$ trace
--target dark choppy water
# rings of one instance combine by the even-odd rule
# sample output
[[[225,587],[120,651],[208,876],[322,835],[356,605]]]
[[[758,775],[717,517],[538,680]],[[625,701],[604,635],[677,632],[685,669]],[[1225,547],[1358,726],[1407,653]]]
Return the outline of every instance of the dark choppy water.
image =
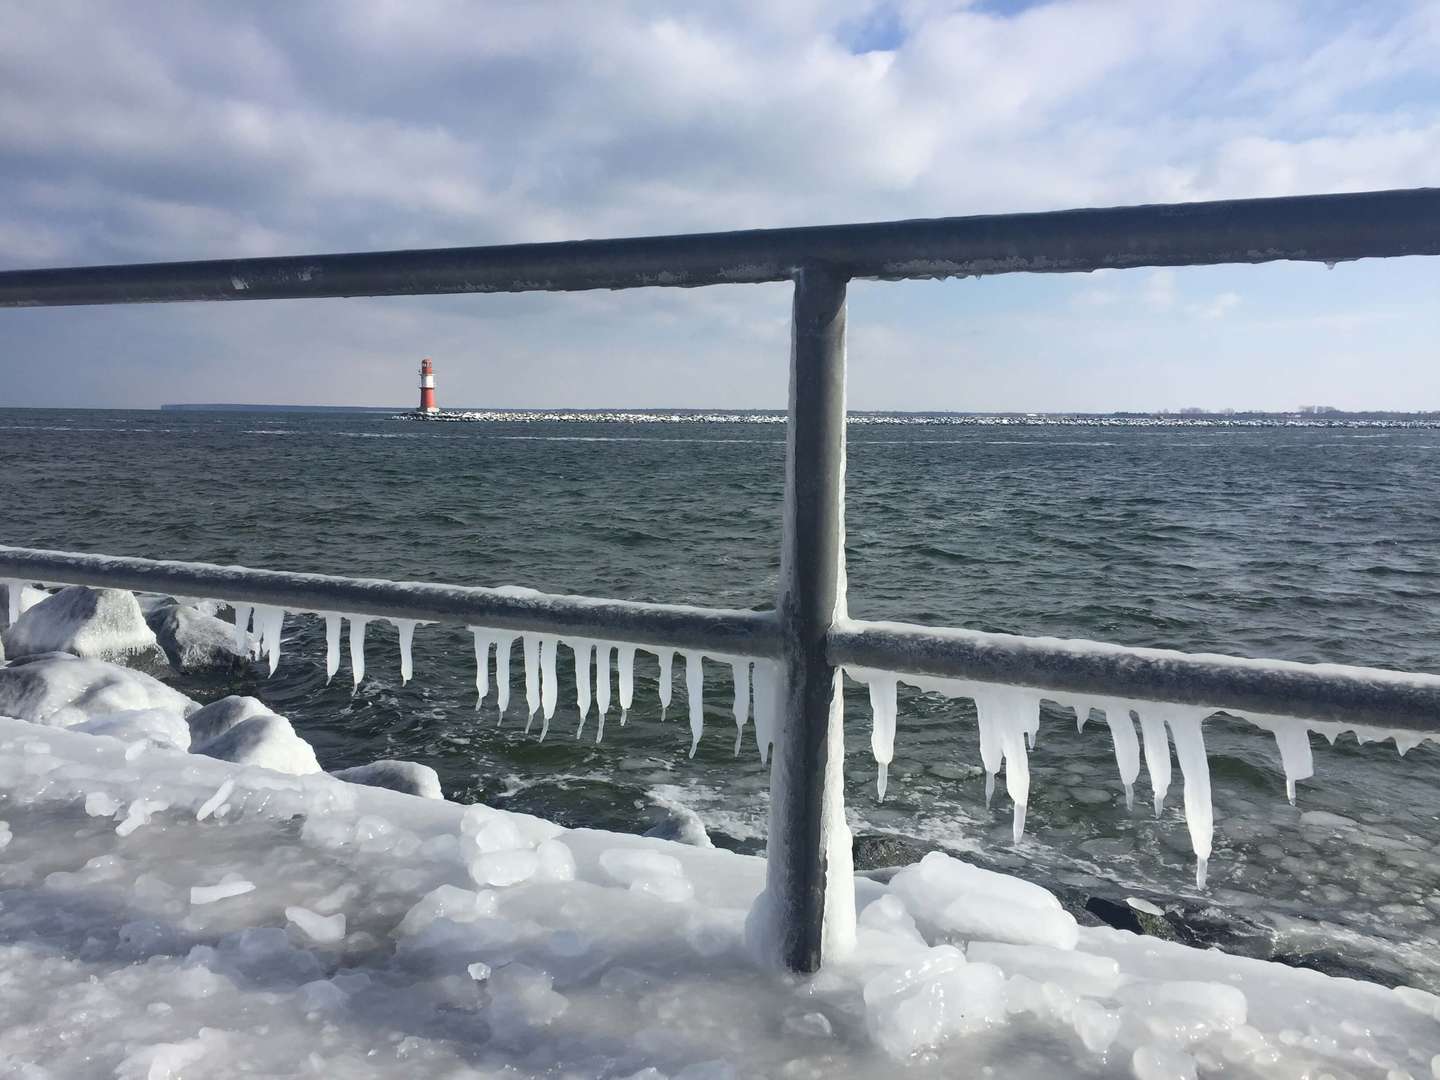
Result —
[[[850,606],[853,615],[1292,659],[1440,671],[1440,431],[869,427],[852,430],[848,490]],[[370,416],[0,411],[0,542],[303,570],[746,607],[768,606],[776,585],[783,432],[779,427],[586,424],[419,425]],[[1238,722],[1207,723],[1218,822],[1209,890],[1195,892],[1177,778],[1163,821],[1151,819],[1143,771],[1134,814],[1125,810],[1104,725],[1077,736],[1069,710],[1047,711],[1036,751],[1027,841],[1010,846],[1008,800],[985,812],[970,705],[903,691],[890,798],[875,802],[864,692],[854,691],[849,712],[849,801],[858,834],[892,833],[970,853],[1059,887],[1120,899],[1129,894],[1184,903],[1189,926],[1209,925],[1230,946],[1439,987],[1440,748],[1426,743],[1400,760],[1392,746],[1316,745],[1316,778],[1301,783],[1298,809],[1286,804],[1278,754],[1269,738]],[[279,672],[269,681],[189,686],[199,697],[251,691],[291,718],[330,768],[396,755],[436,766],[450,796],[540,813],[564,822],[636,830],[654,824],[666,799],[697,809],[719,844],[754,849],[763,830],[765,777],[751,746],[735,761],[728,672],[710,671],[706,735],[693,762],[684,721],[660,723],[652,663],[641,653],[632,723],[600,744],[575,740],[573,695],[544,744],[522,735],[518,658],[512,714],[497,728],[492,707],[475,713],[470,638],[459,631],[423,626],[416,634],[416,680],[401,687],[392,627],[372,623],[366,684],[353,696],[346,673],[324,686],[322,633],[314,620],[290,619]],[[1300,818],[1306,810],[1342,815],[1353,823]]]

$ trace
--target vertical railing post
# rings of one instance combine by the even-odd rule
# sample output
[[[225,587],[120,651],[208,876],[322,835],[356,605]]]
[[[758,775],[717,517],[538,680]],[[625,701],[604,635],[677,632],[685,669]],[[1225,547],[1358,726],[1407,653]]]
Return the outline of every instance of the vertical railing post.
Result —
[[[840,672],[827,659],[826,638],[834,619],[844,617],[845,334],[846,276],[829,268],[808,266],[796,273],[793,307],[791,372],[781,570],[777,604],[783,644],[782,710],[772,767],[767,886],[773,943],[787,968],[811,973],[853,937],[854,907],[850,838],[843,812],[843,738]]]

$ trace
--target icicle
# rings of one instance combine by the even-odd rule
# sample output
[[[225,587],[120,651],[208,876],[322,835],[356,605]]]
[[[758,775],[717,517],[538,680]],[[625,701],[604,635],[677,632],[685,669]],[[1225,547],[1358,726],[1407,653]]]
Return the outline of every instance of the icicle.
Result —
[[[1296,781],[1312,777],[1314,769],[1313,756],[1307,726],[1300,720],[1276,717],[1265,719],[1265,725],[1271,727],[1281,756],[1282,764],[1286,777],[1287,798],[1292,806],[1296,804]]]
[[[868,686],[872,712],[871,748],[877,765],[877,798],[883,802],[887,789],[888,765],[892,761],[897,709],[897,678],[892,675],[876,675],[869,680]]]
[[[364,677],[365,671],[365,638],[366,626],[369,620],[363,617],[351,616],[349,628],[349,650],[354,686],[357,690]]]
[[[543,637],[540,641],[541,701],[543,716],[542,728],[539,738],[543,741],[547,735],[550,722],[554,715],[558,699],[558,685],[556,677],[556,662],[558,647],[558,639],[554,637]]]
[[[1169,742],[1163,720],[1153,714],[1153,708],[1148,708],[1144,713],[1137,712],[1142,730],[1144,755],[1153,793],[1155,815],[1157,819],[1162,815],[1164,801],[1171,781],[1172,768]]]
[[[412,647],[414,630],[417,624],[415,620],[392,620],[393,625],[397,628],[400,653],[400,660],[402,685],[408,684],[413,675]]]
[[[1089,702],[1085,701],[1078,701],[1073,703],[1073,707],[1076,715],[1076,729],[1078,733],[1083,733],[1085,726],[1088,721],[1092,708]]]
[[[326,683],[329,684],[338,670],[340,662],[340,650],[342,626],[341,616],[337,613],[325,613],[326,633]]]
[[[235,615],[235,645],[238,650],[250,651],[247,645],[247,637],[251,621],[252,605],[236,603],[234,607]],[[15,601],[18,605],[18,593]]]
[[[743,731],[749,716],[750,698],[750,662],[745,660],[731,661],[734,694],[732,706],[736,724],[736,737],[734,749],[734,756],[738,757],[742,746]]]
[[[1012,836],[1017,844],[1022,839],[1027,809],[1030,778],[1026,742],[1038,726],[1039,695],[1035,692],[1011,687],[986,687],[975,689],[975,700],[980,729],[982,757],[987,773],[987,808],[993,789],[994,772],[998,771],[997,750],[1004,764],[1007,789],[1013,804]]]
[[[13,626],[21,613],[20,607],[23,583],[18,580],[8,579],[4,582],[7,594],[7,626]]]
[[[611,657],[613,646],[602,643],[596,647],[596,699],[598,719],[596,742],[600,743],[603,739],[605,721],[611,700]]]
[[[621,645],[618,649],[618,668],[619,702],[622,710],[621,719],[622,727],[626,724],[633,699],[633,678],[636,647],[631,645]]]
[[[702,657],[700,653],[686,651],[685,655],[686,677],[689,712],[689,722],[692,738],[688,757],[694,758],[703,730],[703,680]]]
[[[673,650],[662,649],[655,651],[659,662],[659,697],[662,709],[662,722],[664,718],[672,699],[673,683]]]
[[[491,636],[477,628],[471,627],[476,670],[475,681],[477,696],[475,708],[478,712],[489,692],[489,652],[491,641]],[[498,661],[497,656],[497,683],[499,678]]]
[[[982,707],[981,697],[976,697],[975,701],[980,748],[985,776],[985,806],[989,811],[992,801],[995,784],[995,777],[1003,762],[1003,753],[999,728],[990,710]]]
[[[1138,776],[1140,765],[1140,748],[1129,708],[1122,703],[1106,701],[1103,705],[1105,719],[1111,734],[1118,771],[1125,791],[1127,810],[1134,810],[1134,782]]]
[[[516,637],[512,635],[496,641],[495,660],[495,674],[497,693],[497,726],[501,723],[508,707],[511,687],[511,660],[513,647]]]
[[[577,705],[579,716],[579,723],[576,733],[577,740],[583,731],[585,720],[592,702],[592,692],[591,667],[594,648],[593,642],[584,639],[573,641],[570,645],[574,658]]]
[[[1196,889],[1205,887],[1213,836],[1213,812],[1209,769],[1201,722],[1207,714],[1204,710],[1172,708],[1166,711],[1166,719],[1174,741],[1175,753],[1182,771],[1186,822],[1197,859],[1196,874]]]
[[[540,639],[538,635],[524,634],[522,638],[527,708],[527,716],[525,730],[526,735],[530,731],[534,718],[541,706],[539,654],[540,650]]]
[[[257,605],[255,609],[255,622],[260,641],[260,653],[269,658],[269,674],[273,676],[277,668],[281,650],[281,636],[283,629],[284,609]]]
[[[1416,733],[1394,732],[1393,736],[1398,754],[1402,757],[1410,750],[1414,748],[1428,737],[1425,735]]]
[[[778,664],[772,661],[760,660],[755,662],[753,675],[754,695],[754,725],[756,742],[762,764],[767,763],[781,710],[782,681]]]

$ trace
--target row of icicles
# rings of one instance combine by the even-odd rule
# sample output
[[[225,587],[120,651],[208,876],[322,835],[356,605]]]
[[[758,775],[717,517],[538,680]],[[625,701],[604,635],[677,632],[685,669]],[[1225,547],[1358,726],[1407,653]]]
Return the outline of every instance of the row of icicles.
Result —
[[[1024,832],[1030,781],[1028,754],[1036,746],[1042,698],[1074,709],[1079,731],[1097,711],[1108,725],[1128,808],[1132,808],[1143,748],[1134,726],[1138,719],[1156,818],[1161,815],[1172,780],[1171,742],[1182,772],[1184,812],[1195,855],[1197,887],[1204,887],[1213,836],[1210,776],[1201,722],[1218,710],[1200,707],[1067,696],[1023,688],[905,675],[904,682],[955,699],[971,699],[975,703],[988,809],[1001,770],[1013,805],[1012,836],[1018,844]],[[476,661],[477,710],[490,695],[492,652],[498,725],[509,707],[511,660],[517,641],[523,657],[528,734],[538,714],[542,719],[539,737],[545,739],[558,702],[557,651],[562,641],[574,654],[580,738],[593,702],[597,717],[595,741],[602,741],[612,702],[618,703],[620,724],[625,725],[633,699],[635,645],[471,627]],[[767,761],[781,712],[780,667],[772,661],[712,655],[732,668],[736,756],[740,752],[744,729],[752,714],[761,762]],[[845,673],[868,686],[872,717],[871,749],[877,764],[877,795],[885,798],[896,729],[898,674],[849,668]],[[1314,775],[1309,729],[1319,729],[1333,741],[1341,726],[1266,715],[1249,719],[1274,733],[1285,773],[1289,800],[1294,804],[1296,781]],[[284,609],[236,604],[236,643],[244,649],[247,629],[253,628],[253,654],[268,659],[271,675],[278,664]],[[703,653],[679,649],[685,661],[692,758],[703,732]],[[349,616],[349,655],[355,687],[364,679],[366,617]],[[659,695],[663,716],[671,701],[675,650],[646,646],[659,662]],[[326,612],[327,682],[339,671],[342,615]],[[411,679],[414,620],[389,620],[398,628],[402,683]],[[1396,735],[1401,754],[1410,746]],[[1362,740],[1382,736],[1360,730]]]

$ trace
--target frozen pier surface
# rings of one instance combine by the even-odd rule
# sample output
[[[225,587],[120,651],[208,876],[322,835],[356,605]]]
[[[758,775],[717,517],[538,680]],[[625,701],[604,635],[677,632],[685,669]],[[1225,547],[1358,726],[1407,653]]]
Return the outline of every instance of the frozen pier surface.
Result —
[[[934,854],[885,884],[855,879],[859,927],[854,953],[804,980],[758,965],[746,943],[746,917],[765,877],[761,859],[647,838],[562,828],[538,819],[346,784],[322,774],[296,776],[0,718],[0,1075],[23,1077],[323,1076],[660,1078],[956,1076],[993,1066],[995,1076],[1440,1076],[1440,999],[1106,930],[1078,927],[1045,889]]]

